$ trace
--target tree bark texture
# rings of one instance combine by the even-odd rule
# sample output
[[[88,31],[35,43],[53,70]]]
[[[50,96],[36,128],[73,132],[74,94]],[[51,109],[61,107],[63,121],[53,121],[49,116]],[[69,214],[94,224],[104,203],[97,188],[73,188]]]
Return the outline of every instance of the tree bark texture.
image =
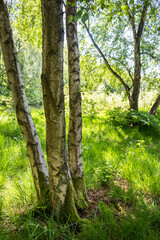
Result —
[[[141,64],[140,47],[140,39],[136,38],[134,42],[134,73],[133,84],[132,101],[130,101],[130,108],[134,110],[137,110],[138,112],[138,106],[140,91],[141,72]]]
[[[42,54],[42,82],[44,105],[46,121],[46,129],[47,153],[49,172],[50,191],[54,216],[64,218],[70,216],[70,220],[80,221],[80,218],[78,214],[77,209],[81,204],[72,183],[70,172],[67,159],[66,142],[65,113],[63,86],[63,44],[64,40],[63,25],[63,0],[42,0],[42,31],[43,35]]]
[[[61,213],[62,209],[64,208],[68,187],[71,183],[70,172],[67,163],[66,139],[65,126],[65,109],[64,104],[63,81],[63,44],[64,40],[63,27],[63,0],[42,0],[42,28],[43,36],[42,59],[42,84],[43,92],[44,106],[46,121],[46,136],[47,156],[49,171],[50,190],[54,214],[57,218]]]
[[[160,95],[159,95],[156,100],[155,102],[151,108],[149,112],[150,114],[155,115],[156,115],[156,113],[160,104]]]
[[[132,27],[133,36],[134,42],[134,72],[133,85],[133,89],[131,98],[130,103],[130,109],[137,110],[138,112],[138,106],[140,91],[141,73],[141,56],[140,49],[141,39],[144,28],[145,21],[147,13],[148,5],[149,0],[144,1],[143,8],[138,26],[138,27],[137,31],[136,28],[134,10],[132,13],[130,9],[129,10],[129,5],[127,0],[124,0],[125,3],[128,8],[128,18],[130,23]]]
[[[7,8],[6,1],[0,0],[0,42],[2,49],[6,71],[7,73],[9,83],[10,83],[13,100],[16,111],[17,120],[25,140],[30,161],[32,172],[37,194],[41,201],[45,201],[46,203],[46,198],[48,193],[49,187],[49,179],[47,166],[42,149],[33,120],[31,116],[26,97],[21,76],[15,47],[14,45],[11,26],[9,21],[9,17]]]
[[[66,6],[66,30],[67,34],[68,56],[68,62],[69,84],[69,123],[68,146],[68,153],[69,165],[71,173],[73,184],[77,193],[81,193],[84,198],[86,198],[86,193],[84,179],[84,175],[82,161],[81,145],[82,143],[82,124],[81,101],[80,73],[79,50],[78,41],[77,26],[77,22],[75,21],[76,13],[77,9],[75,0],[68,0]],[[72,17],[72,21],[70,21],[71,19]]]

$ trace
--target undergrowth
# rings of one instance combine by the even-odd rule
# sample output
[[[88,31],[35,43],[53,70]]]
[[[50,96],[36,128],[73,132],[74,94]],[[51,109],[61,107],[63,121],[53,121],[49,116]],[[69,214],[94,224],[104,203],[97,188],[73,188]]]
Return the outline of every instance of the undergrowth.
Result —
[[[14,111],[10,109],[5,111],[1,109],[0,122],[0,224],[0,239],[9,240],[19,239],[29,240],[36,239],[40,240],[61,239],[96,239],[118,239],[116,240],[141,239],[158,240],[160,235],[160,184],[160,153],[159,149],[160,141],[160,112],[157,113],[157,119],[144,111],[139,112],[124,110],[120,108],[116,108],[112,110],[106,109],[106,112],[88,114],[83,116],[83,137],[82,152],[85,175],[85,179],[90,201],[89,208],[81,215],[91,220],[89,224],[80,228],[75,224],[55,222],[51,216],[41,213],[37,216],[34,215],[32,210],[36,205],[36,194],[24,142],[17,123]],[[42,145],[45,150],[45,123],[43,110],[39,109],[32,109],[32,113],[34,120]]]

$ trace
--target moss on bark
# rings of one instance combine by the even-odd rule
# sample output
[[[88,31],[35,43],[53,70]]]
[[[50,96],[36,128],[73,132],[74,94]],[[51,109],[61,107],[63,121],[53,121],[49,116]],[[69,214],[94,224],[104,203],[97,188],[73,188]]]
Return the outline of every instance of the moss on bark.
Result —
[[[87,201],[88,201],[87,196],[85,184],[84,177],[80,178],[80,177],[78,178],[74,178],[72,179],[74,188],[76,193],[75,196],[75,202],[78,209],[83,209],[88,207],[86,200]]]
[[[83,202],[81,198],[80,200],[78,195],[77,197],[77,194],[75,190],[72,181],[68,186],[66,196],[64,207],[61,213],[61,219],[66,220],[71,222],[75,222],[79,224],[87,224],[90,222],[86,219],[84,219],[80,218],[78,211],[79,207],[83,208],[88,207],[88,206],[85,201],[84,198],[83,196]],[[84,203],[85,202],[85,205]]]
[[[63,219],[69,219],[71,221],[77,222],[81,220],[76,207],[75,200],[75,195],[76,195],[72,182],[68,184],[66,195],[64,207],[62,210],[61,215]]]

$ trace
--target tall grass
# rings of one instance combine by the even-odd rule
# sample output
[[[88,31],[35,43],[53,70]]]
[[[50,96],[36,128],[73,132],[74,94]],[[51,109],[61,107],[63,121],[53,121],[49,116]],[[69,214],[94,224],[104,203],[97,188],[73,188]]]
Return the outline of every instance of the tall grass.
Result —
[[[36,205],[36,195],[28,158],[24,142],[17,123],[14,111],[10,109],[6,110],[1,109],[0,122],[0,219],[1,223],[0,232],[0,239],[31,239],[91,239],[115,239],[119,240],[124,239],[151,239],[159,239],[160,219],[160,154],[159,150],[160,142],[160,116],[159,111],[156,119],[143,111],[139,112],[140,113],[127,111],[126,108],[114,108],[114,100],[111,108],[107,107],[109,100],[105,98],[99,100],[96,97],[84,102],[83,125],[83,136],[82,153],[84,166],[86,186],[90,197],[95,194],[99,200],[98,205],[94,203],[85,211],[91,222],[86,226],[80,228],[75,224],[55,222],[52,216],[47,216],[45,212],[35,214],[31,211]],[[42,109],[31,109],[34,121],[45,153],[45,124],[44,113]],[[94,104],[95,100],[99,105]],[[90,108],[88,107],[91,102]]]

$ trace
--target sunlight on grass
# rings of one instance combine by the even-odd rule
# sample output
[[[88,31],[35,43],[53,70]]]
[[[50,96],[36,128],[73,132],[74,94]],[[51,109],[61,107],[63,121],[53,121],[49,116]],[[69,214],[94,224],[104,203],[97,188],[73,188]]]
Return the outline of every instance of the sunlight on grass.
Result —
[[[91,221],[86,228],[84,227],[77,231],[77,226],[68,224],[58,224],[52,217],[48,217],[45,213],[39,213],[38,218],[33,215],[31,209],[36,206],[37,200],[28,157],[23,139],[16,121],[15,114],[13,110],[2,111],[0,118],[0,202],[0,210],[1,222],[5,230],[0,228],[0,239],[22,239],[26,240],[39,239],[67,239],[99,239],[103,240],[110,239],[126,240],[131,239],[159,240],[160,218],[160,211],[159,207],[160,201],[160,153],[159,149],[160,143],[160,133],[159,135],[160,118],[159,111],[157,115],[158,118],[153,117],[142,111],[138,113],[127,111],[124,104],[123,108],[118,107],[114,108],[115,101],[122,101],[113,94],[112,99],[104,96],[101,100],[96,96],[83,103],[85,107],[83,115],[83,135],[82,154],[84,165],[85,179],[88,192],[95,191],[98,196],[100,190],[105,191],[103,198],[98,204],[96,210],[90,218]],[[46,145],[45,134],[45,119],[43,110],[39,109],[31,108],[32,115],[44,150]],[[68,111],[67,113],[67,130],[68,128]],[[6,235],[8,230],[10,235]]]
[[[36,194],[32,178],[32,175],[30,169],[26,170],[28,171],[23,172],[23,177],[21,174],[17,174],[16,178],[13,179],[7,178],[5,182],[5,187],[2,192],[2,194],[4,198],[3,203],[5,207],[3,214],[4,216],[8,216],[16,214],[22,213],[32,207],[36,204]]]

